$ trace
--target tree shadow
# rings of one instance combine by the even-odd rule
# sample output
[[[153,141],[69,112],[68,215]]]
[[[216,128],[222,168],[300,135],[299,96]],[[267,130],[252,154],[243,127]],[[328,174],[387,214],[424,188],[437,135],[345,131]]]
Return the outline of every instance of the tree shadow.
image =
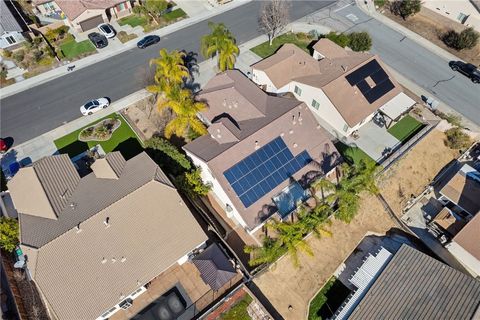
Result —
[[[144,151],[144,149],[136,138],[131,137],[126,140],[118,144],[113,151],[119,151],[125,159],[126,160],[128,160],[134,157]]]

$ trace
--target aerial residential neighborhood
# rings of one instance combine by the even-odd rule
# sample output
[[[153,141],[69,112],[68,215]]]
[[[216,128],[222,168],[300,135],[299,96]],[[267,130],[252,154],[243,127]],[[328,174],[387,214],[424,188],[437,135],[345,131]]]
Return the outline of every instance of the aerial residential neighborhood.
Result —
[[[0,0],[0,302],[2,320],[190,320],[299,320],[356,319],[391,320],[480,320],[480,2],[473,0],[331,0],[327,1],[245,0]]]

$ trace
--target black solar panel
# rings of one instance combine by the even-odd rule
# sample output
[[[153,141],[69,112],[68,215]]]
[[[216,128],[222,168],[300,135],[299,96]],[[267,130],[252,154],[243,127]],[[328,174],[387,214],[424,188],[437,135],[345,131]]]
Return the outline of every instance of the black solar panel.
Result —
[[[386,72],[382,68],[376,60],[373,60],[368,63],[346,76],[346,78],[350,85],[355,86],[360,90],[369,103],[373,103],[394,88],[393,84],[390,80]],[[365,79],[369,77],[372,79],[376,86],[372,87],[371,88]]]
[[[303,151],[294,158],[292,154],[281,137],[278,137],[242,160],[224,172],[225,177],[232,187],[246,208],[250,206],[259,199],[297,172],[312,160],[307,151]]]

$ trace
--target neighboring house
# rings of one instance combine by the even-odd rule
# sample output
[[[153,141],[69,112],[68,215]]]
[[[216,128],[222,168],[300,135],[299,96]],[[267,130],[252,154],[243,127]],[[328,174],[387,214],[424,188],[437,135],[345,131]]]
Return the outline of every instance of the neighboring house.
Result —
[[[350,295],[331,319],[339,320],[384,319],[475,319],[479,312],[480,282],[473,278],[409,246],[404,244],[392,258],[389,251],[382,248],[376,256],[370,255],[359,270],[354,274],[350,281],[357,289]]]
[[[84,32],[96,28],[99,24],[108,22],[132,14],[132,2],[129,0],[34,0],[33,3],[42,16],[60,19],[65,19],[65,24],[71,27],[78,32]]]
[[[438,191],[439,195],[437,203],[438,213],[433,217],[429,227],[437,236],[445,246],[466,269],[474,275],[480,276],[480,188],[480,173],[468,164],[463,164],[453,177],[447,181],[445,185]]]
[[[27,29],[25,24],[15,9],[10,1],[0,0],[0,49],[13,49],[26,40],[23,35],[23,34]]]
[[[192,252],[205,245],[207,237],[168,178],[146,153],[141,153],[127,162],[119,152],[113,152],[93,163],[90,174],[80,177],[68,155],[56,155],[44,158],[27,167],[21,169],[7,184],[19,216],[21,248],[28,257],[28,270],[40,290],[53,319],[107,319],[122,308],[126,308],[145,291],[149,282],[170,267],[187,263]]]
[[[392,121],[399,119],[415,102],[403,93],[401,88],[385,67],[378,56],[363,52],[346,51],[328,39],[321,39],[313,46],[314,52],[312,57],[294,44],[285,44],[276,53],[252,66],[252,80],[268,92],[275,93],[291,92],[299,100],[305,102],[316,117],[319,123],[338,138],[350,136],[363,125],[369,122],[379,111]]]
[[[448,18],[464,25],[468,27],[472,27],[480,32],[480,1],[476,0],[425,0],[421,2],[423,6]]]
[[[196,98],[207,103],[208,109],[198,115],[208,127],[209,134],[202,136],[187,144],[184,149],[193,162],[202,169],[202,177],[204,182],[212,185],[212,191],[231,219],[251,232],[259,228],[266,219],[277,211],[284,218],[295,209],[298,201],[302,201],[310,196],[305,189],[312,180],[324,175],[333,175],[340,157],[324,129],[317,123],[305,104],[295,99],[278,97],[266,94],[240,72],[235,69],[218,74],[207,83]]]

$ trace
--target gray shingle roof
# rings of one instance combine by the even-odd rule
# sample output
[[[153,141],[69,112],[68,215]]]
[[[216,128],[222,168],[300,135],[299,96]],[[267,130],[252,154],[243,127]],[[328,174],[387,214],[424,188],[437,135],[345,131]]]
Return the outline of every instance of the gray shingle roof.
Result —
[[[5,0],[0,0],[0,34],[1,34],[5,32],[10,32],[15,31],[22,32],[23,30],[21,26],[15,17],[12,13],[9,8],[5,2]]]
[[[379,319],[393,320],[398,319],[438,319],[467,320],[472,319],[480,303],[480,282],[471,277],[456,270],[406,245],[403,245],[349,317],[350,320]]]
[[[214,243],[193,259],[193,262],[199,271],[203,280],[214,290],[218,290],[224,286],[229,281],[237,275],[235,270],[230,262],[218,246],[218,245]]]
[[[62,200],[50,200],[51,204],[60,209],[57,214],[58,219],[56,220],[30,215],[20,212],[21,232],[22,243],[36,248],[41,247],[67,231],[151,181],[155,180],[173,187],[168,178],[146,153],[142,153],[124,163],[122,168],[121,154],[119,152],[108,155],[107,159],[115,171],[122,172],[118,179],[98,179],[93,172],[80,179],[68,156],[51,156],[37,162],[33,165],[41,182],[48,194],[58,196],[67,185],[69,196]]]

